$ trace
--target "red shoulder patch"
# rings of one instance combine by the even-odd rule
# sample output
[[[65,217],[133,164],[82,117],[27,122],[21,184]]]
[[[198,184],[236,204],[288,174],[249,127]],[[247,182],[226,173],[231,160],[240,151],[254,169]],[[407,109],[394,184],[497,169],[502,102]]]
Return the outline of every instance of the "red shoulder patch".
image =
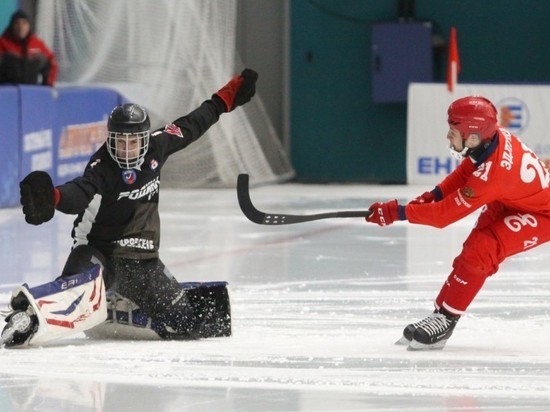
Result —
[[[180,128],[173,124],[167,124],[164,129],[164,131],[170,134],[183,138],[183,136],[182,132]]]

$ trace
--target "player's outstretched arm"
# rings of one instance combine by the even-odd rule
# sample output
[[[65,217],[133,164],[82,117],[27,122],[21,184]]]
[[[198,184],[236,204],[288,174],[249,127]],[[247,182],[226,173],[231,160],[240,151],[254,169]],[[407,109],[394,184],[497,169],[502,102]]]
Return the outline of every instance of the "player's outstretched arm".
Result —
[[[253,69],[244,69],[240,74],[234,77],[225,85],[193,111],[177,119],[171,124],[162,129],[157,130],[151,134],[155,136],[165,132],[164,137],[178,136],[178,139],[172,138],[168,152],[174,152],[184,148],[204,135],[209,128],[218,121],[221,114],[233,111],[236,108],[249,102],[255,94],[258,75]]]

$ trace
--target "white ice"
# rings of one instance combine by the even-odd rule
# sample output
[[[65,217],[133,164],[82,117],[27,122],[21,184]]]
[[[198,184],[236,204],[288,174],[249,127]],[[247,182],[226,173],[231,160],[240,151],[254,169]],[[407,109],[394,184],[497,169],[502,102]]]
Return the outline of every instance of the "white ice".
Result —
[[[0,411],[76,411],[112,412],[132,411],[500,411],[550,411],[550,276],[550,245],[544,245],[504,262],[499,273],[488,280],[443,351],[411,352],[393,344],[409,322],[425,317],[432,309],[432,303],[475,219],[475,215],[442,230],[400,222],[384,229],[364,222],[361,218],[326,220],[278,227],[257,225],[248,221],[239,210],[234,189],[166,191],[161,192],[162,242],[160,256],[180,281],[227,280],[232,289],[233,336],[192,342],[169,342],[91,341],[82,334],[36,349],[0,349]],[[25,223],[19,208],[0,210],[2,281],[0,285],[0,306],[6,309],[12,287],[25,282],[34,287],[58,276],[69,251],[72,216],[57,215],[52,221],[36,228]],[[285,184],[251,189],[252,200],[262,211],[299,214],[341,210],[363,210],[375,200],[399,199],[405,201],[424,191],[425,187],[357,185],[309,185]]]

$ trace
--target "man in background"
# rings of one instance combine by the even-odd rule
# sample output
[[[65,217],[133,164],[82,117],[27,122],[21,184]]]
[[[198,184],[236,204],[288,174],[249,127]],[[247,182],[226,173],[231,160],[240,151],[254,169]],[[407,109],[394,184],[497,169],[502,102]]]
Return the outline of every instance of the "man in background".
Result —
[[[39,84],[53,87],[56,79],[58,67],[54,54],[39,37],[32,32],[29,17],[24,11],[18,10],[11,17],[10,22],[0,38],[0,84]]]

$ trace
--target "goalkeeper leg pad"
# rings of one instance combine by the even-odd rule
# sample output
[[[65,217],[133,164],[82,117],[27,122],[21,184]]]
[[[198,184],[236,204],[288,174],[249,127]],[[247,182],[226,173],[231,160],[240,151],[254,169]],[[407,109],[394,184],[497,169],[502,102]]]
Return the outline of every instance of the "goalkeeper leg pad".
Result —
[[[107,313],[105,290],[100,264],[93,266],[89,271],[66,277],[61,277],[49,283],[32,288],[25,284],[14,289],[10,305],[13,311],[6,318],[7,323],[2,334],[2,339],[6,346],[39,346],[44,343],[72,335],[83,331],[105,321]],[[29,317],[30,327],[25,328],[25,315]]]
[[[89,337],[95,339],[119,339],[142,340],[177,339],[189,339],[189,336],[181,336],[163,323],[147,315],[140,307],[130,300],[116,293],[108,292],[107,296],[108,306],[108,320],[84,332]],[[231,313],[229,292],[227,282],[185,282],[179,284],[187,295],[190,303],[193,307],[193,311],[199,320],[197,329],[193,335],[197,338],[222,337],[231,335]]]

